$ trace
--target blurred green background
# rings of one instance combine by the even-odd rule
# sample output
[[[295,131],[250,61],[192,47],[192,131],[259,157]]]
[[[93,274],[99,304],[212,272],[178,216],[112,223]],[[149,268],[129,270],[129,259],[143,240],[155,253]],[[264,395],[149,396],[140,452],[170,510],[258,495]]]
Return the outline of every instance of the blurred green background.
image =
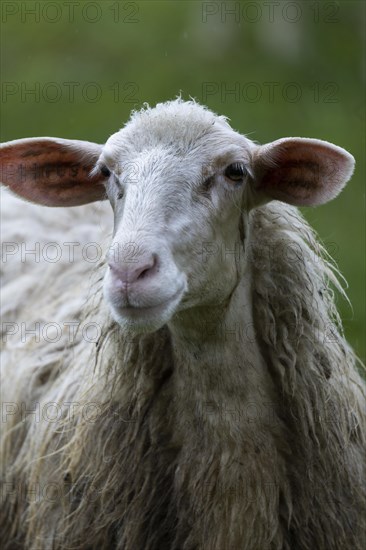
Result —
[[[144,101],[152,104],[175,97],[180,91],[186,100],[191,96],[231,119],[234,128],[262,143],[286,136],[315,137],[333,142],[347,149],[356,157],[357,167],[352,181],[336,201],[316,209],[303,209],[304,214],[316,229],[349,284],[348,294],[353,305],[353,310],[341,299],[339,304],[347,336],[359,355],[364,359],[365,307],[365,121],[365,60],[363,56],[365,36],[365,5],[364,1],[324,2],[273,2],[127,1],[23,2],[3,0],[1,4],[2,92],[1,140],[44,135],[83,139],[102,142],[124,124],[132,108],[139,108]]]

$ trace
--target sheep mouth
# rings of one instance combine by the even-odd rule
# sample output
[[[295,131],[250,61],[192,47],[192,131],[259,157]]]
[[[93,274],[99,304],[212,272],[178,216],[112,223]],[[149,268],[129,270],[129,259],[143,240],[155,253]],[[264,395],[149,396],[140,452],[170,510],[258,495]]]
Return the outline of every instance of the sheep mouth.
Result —
[[[167,299],[154,305],[144,306],[123,306],[121,307],[114,305],[113,309],[114,309],[119,321],[123,320],[126,323],[134,325],[136,323],[141,323],[158,320],[163,318],[166,323],[174,313],[183,295],[185,288],[181,288]]]

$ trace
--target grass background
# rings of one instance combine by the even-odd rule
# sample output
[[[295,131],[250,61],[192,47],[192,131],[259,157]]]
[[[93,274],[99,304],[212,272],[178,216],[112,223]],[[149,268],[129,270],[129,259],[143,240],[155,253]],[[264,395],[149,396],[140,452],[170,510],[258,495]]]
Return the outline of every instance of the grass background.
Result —
[[[173,98],[181,91],[184,98],[194,97],[214,110],[229,117],[234,128],[262,143],[286,136],[304,136],[327,140],[346,148],[356,157],[357,167],[353,179],[338,199],[318,209],[303,209],[303,213],[315,228],[349,283],[348,293],[354,309],[341,300],[339,304],[347,336],[359,355],[365,358],[365,190],[365,60],[363,55],[365,38],[365,4],[361,1],[328,2],[322,1],[270,2],[131,1],[125,2],[104,0],[98,2],[3,1],[1,5],[1,75],[1,140],[47,135],[102,142],[124,124],[132,108],[139,108],[144,101],[151,104]]]

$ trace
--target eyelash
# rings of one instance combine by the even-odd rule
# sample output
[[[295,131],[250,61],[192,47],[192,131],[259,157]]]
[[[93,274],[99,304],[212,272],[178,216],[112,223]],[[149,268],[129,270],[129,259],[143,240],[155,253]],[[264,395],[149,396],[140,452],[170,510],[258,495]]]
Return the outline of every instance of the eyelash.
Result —
[[[227,166],[224,172],[224,176],[228,179],[233,183],[237,185],[243,183],[244,180],[247,174],[247,170],[244,164],[240,162],[236,162]]]
[[[239,187],[245,178],[248,172],[244,164],[239,162],[230,164],[226,167],[222,175],[231,182],[235,187]],[[205,179],[202,184],[202,189],[204,192],[208,192],[212,186],[215,180],[215,175],[211,175],[211,176]],[[237,179],[232,179],[228,174],[230,170],[238,173],[239,171],[241,177]]]

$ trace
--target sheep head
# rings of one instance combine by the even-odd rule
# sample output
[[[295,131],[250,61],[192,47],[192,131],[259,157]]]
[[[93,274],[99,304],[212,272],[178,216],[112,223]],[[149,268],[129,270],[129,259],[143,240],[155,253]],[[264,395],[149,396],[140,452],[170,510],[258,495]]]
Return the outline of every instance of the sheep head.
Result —
[[[296,205],[319,205],[337,196],[352,175],[355,159],[344,149],[320,140],[299,138],[284,138],[262,146],[254,143],[231,128],[225,118],[217,116],[197,103],[176,100],[134,113],[126,126],[109,138],[104,146],[88,142],[50,138],[35,138],[12,141],[1,145],[1,181],[22,198],[47,206],[75,206],[98,200],[109,200],[114,213],[114,235],[107,257],[107,266],[104,283],[104,294],[115,320],[121,325],[138,332],[157,330],[184,309],[224,303],[230,296],[245,268],[237,246],[243,247],[247,234],[247,221],[250,210],[273,199]]]

